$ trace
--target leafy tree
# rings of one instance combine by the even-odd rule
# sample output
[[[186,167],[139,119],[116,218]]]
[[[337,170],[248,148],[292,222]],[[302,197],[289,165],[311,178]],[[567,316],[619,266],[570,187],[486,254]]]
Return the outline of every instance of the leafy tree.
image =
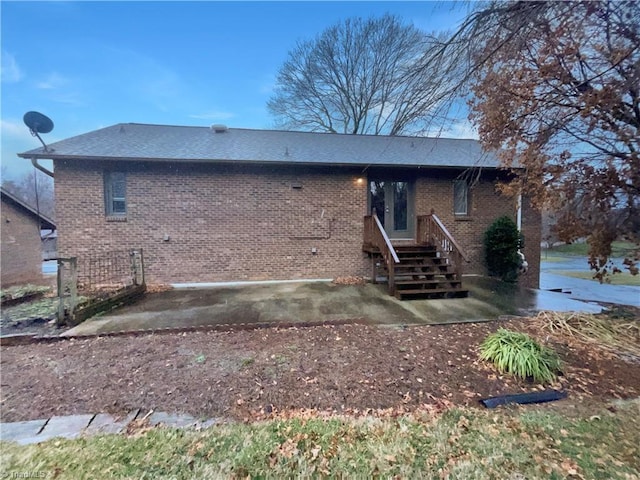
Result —
[[[485,233],[484,240],[485,261],[490,275],[498,277],[505,281],[514,281],[517,279],[520,260],[518,250],[521,246],[521,236],[514,221],[506,215],[495,220]]]
[[[277,77],[275,93],[268,103],[268,109],[282,128],[352,134],[386,134],[393,135],[413,133],[423,130],[439,105],[441,88],[424,64],[430,39],[415,27],[402,24],[397,17],[386,15],[380,18],[352,18],[328,28],[313,40],[301,42],[290,52]]]
[[[464,67],[457,83],[451,83],[450,94],[464,92],[464,86],[472,86],[471,118],[477,126],[484,148],[498,150],[506,166],[522,166],[525,173],[504,190],[514,192],[522,189],[539,207],[546,206],[559,212],[558,233],[562,240],[569,241],[587,235],[590,248],[590,265],[600,276],[605,274],[612,241],[621,236],[637,243],[640,232],[640,103],[640,2],[610,1],[556,2],[494,1],[482,5],[465,20],[460,28],[432,57],[445,66],[455,63]],[[632,262],[627,263],[632,274],[639,272]]]

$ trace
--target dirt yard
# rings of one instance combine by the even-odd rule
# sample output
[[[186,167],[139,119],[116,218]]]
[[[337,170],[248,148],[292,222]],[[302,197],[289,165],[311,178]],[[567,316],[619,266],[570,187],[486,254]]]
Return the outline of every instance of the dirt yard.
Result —
[[[104,412],[120,414],[136,409],[189,413],[200,417],[226,417],[247,420],[295,408],[309,408],[350,412],[393,407],[413,408],[421,403],[435,403],[443,399],[462,405],[477,405],[479,398],[536,389],[533,385],[499,374],[478,360],[478,346],[487,334],[501,327],[528,330],[544,342],[546,336],[530,321],[519,319],[509,321],[441,326],[394,327],[355,325],[217,332],[203,332],[66,340],[45,344],[1,347],[2,390],[1,409],[3,423],[66,414]],[[551,341],[565,363],[564,375],[553,388],[567,388],[571,398],[626,398],[640,396],[640,364],[626,362],[581,344]]]

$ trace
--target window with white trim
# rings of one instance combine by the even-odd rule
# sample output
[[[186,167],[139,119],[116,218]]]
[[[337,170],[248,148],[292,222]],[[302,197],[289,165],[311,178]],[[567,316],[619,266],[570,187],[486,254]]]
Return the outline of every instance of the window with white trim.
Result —
[[[126,176],[124,172],[105,172],[104,177],[105,207],[105,212],[107,216],[116,217],[122,217],[126,216]]]
[[[469,215],[469,189],[468,184],[466,180],[454,180],[453,186],[454,194],[454,215]]]

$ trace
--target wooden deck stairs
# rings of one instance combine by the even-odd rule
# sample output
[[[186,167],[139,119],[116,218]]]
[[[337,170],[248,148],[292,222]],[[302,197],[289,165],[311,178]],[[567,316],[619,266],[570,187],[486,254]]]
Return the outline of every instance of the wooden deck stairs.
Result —
[[[462,289],[462,280],[457,277],[453,264],[435,246],[417,245],[394,246],[399,262],[392,264],[395,287],[395,296],[400,299],[424,299],[447,298],[460,298],[468,296],[468,290]],[[389,266],[384,262],[376,262],[376,278],[385,277],[389,280]]]
[[[374,215],[365,217],[365,228],[363,250],[371,255],[373,264],[372,279],[375,284],[382,276],[386,279],[390,293],[400,299],[464,298],[468,296],[469,291],[462,286],[462,265],[464,261],[468,262],[467,256],[433,211],[431,215],[417,216],[416,242],[408,244],[392,245],[374,211]]]

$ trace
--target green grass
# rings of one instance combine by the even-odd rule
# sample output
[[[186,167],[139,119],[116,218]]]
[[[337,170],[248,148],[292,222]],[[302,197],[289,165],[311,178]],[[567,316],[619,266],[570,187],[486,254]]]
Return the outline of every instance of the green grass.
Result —
[[[9,318],[14,322],[18,322],[38,318],[51,319],[56,316],[58,308],[58,299],[54,297],[50,298],[45,298],[8,307],[3,308],[3,317]]]
[[[564,256],[587,256],[589,247],[587,243],[573,243],[542,250],[542,258]],[[633,243],[621,241],[615,241],[612,245],[612,257],[623,257],[638,246]]]
[[[10,287],[4,289],[0,289],[0,296],[4,299],[15,299],[27,296],[32,294],[39,293],[47,293],[52,291],[52,287],[28,284]]]
[[[640,286],[640,275],[632,275],[627,272],[613,274],[607,275],[605,283],[615,285]],[[567,271],[553,271],[554,274],[595,281],[598,282],[598,280],[593,278],[594,271],[577,271],[569,270]]]
[[[427,413],[395,418],[347,418],[275,420],[261,423],[220,425],[201,432],[166,429],[156,429],[131,437],[112,435],[73,440],[52,440],[43,444],[20,447],[15,444],[2,443],[0,454],[3,473],[22,472],[39,472],[58,479],[96,478],[163,479],[264,478],[298,478],[321,477],[358,478],[431,478],[476,479],[495,478],[560,479],[573,475],[577,478],[636,478],[640,471],[640,400],[618,403],[614,414],[603,407],[568,408],[571,418],[544,407],[533,407],[495,410],[455,409],[436,417]]]

